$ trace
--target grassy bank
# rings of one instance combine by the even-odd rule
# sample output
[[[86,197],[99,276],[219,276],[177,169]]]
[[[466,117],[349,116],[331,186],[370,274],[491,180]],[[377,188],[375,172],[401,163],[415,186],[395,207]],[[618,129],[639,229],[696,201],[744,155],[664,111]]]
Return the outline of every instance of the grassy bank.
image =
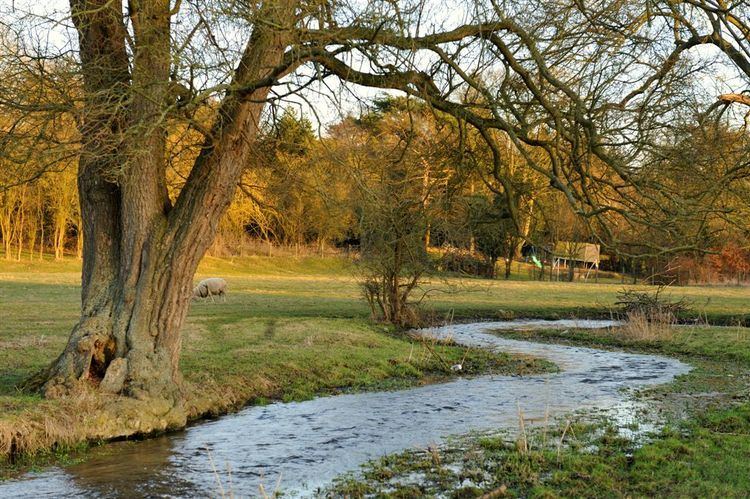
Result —
[[[445,366],[463,361],[465,374],[494,373],[517,374],[538,372],[555,368],[548,363],[525,357],[497,354],[445,344],[416,341],[356,319],[313,318],[264,320],[236,318],[232,321],[192,319],[186,329],[182,368],[186,383],[186,398],[190,417],[195,418],[228,412],[249,403],[263,403],[274,400],[303,400],[319,395],[354,391],[395,389],[444,380],[453,374]],[[3,376],[0,392],[0,450],[6,450],[13,439],[17,456],[5,470],[5,475],[25,466],[59,458],[99,431],[97,418],[92,416],[105,408],[94,398],[76,401],[51,401],[16,392],[11,384],[20,375]],[[11,359],[18,364],[17,371],[32,371],[35,364],[46,359],[45,355],[30,356],[23,353],[40,348],[17,340],[12,348],[3,348],[0,354],[0,365],[8,365]]]
[[[638,448],[607,424],[580,423],[547,430],[548,441],[544,444],[539,431],[531,436],[530,448],[522,450],[510,435],[463,438],[444,448],[412,451],[385,458],[368,466],[362,479],[341,480],[331,493],[335,496],[360,497],[431,497],[438,496],[458,498],[485,497],[746,497],[750,488],[750,474],[746,471],[750,451],[750,405],[736,408],[712,411],[705,416],[665,429],[649,444]],[[563,445],[557,448],[562,437]]]
[[[227,276],[231,290],[226,303],[194,302],[184,329],[182,364],[189,417],[194,418],[231,411],[248,403],[262,403],[272,400],[298,400],[344,391],[393,389],[440,381],[454,375],[448,367],[462,361],[464,374],[495,373],[518,374],[538,372],[553,368],[546,362],[522,357],[498,354],[446,344],[419,341],[385,327],[370,324],[345,266],[336,260],[284,261],[269,259],[256,265],[246,261],[241,269],[234,262],[208,260],[201,272]],[[100,416],[106,408],[96,396],[73,401],[45,400],[16,388],[23,380],[49,363],[61,351],[78,313],[78,275],[70,271],[70,261],[58,265],[48,262],[40,267],[4,269],[0,276],[0,303],[3,319],[0,323],[0,456],[14,455],[15,467],[39,460],[40,451],[52,459],[90,438],[105,434]],[[138,415],[124,413],[122,419],[138,420]],[[117,432],[110,421],[107,431]]]
[[[623,435],[612,421],[585,418],[538,428],[527,434],[478,435],[462,437],[440,449],[416,450],[384,458],[366,466],[363,478],[341,480],[334,491],[354,497],[382,493],[405,497],[445,494],[449,497],[506,497],[748,497],[750,486],[750,331],[742,328],[680,327],[660,337],[644,340],[613,330],[592,330],[502,332],[503,337],[656,353],[678,356],[697,368],[666,386],[651,388],[640,394],[672,421],[642,446]]]

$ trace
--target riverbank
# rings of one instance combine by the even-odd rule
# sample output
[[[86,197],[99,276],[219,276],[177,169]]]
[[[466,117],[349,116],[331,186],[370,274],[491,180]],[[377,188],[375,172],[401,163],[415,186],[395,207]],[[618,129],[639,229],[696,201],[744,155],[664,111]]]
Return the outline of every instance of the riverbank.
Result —
[[[549,363],[529,358],[463,347],[450,343],[422,341],[355,319],[282,319],[271,321],[238,318],[234,320],[192,322],[186,329],[182,370],[185,377],[185,404],[189,421],[234,411],[248,404],[261,404],[276,400],[296,401],[333,393],[396,389],[443,381],[457,374],[450,370],[451,365],[463,363],[462,375],[488,374],[531,374],[553,369]],[[59,458],[93,439],[101,441],[161,431],[162,427],[122,399],[101,399],[93,395],[73,401],[42,400],[36,396],[13,393],[13,386],[4,385],[0,403],[0,450],[13,469]],[[17,340],[13,345],[4,345],[2,356],[7,362],[25,346]]]
[[[688,365],[671,358],[511,340],[486,333],[489,329],[499,327],[528,327],[530,321],[507,322],[455,324],[418,332],[498,352],[510,352],[544,359],[564,367],[560,372],[526,376],[488,376],[468,377],[397,391],[348,394],[292,403],[276,403],[261,407],[249,407],[237,413],[197,424],[181,432],[141,442],[125,442],[104,446],[83,463],[40,471],[0,485],[0,495],[15,496],[50,493],[65,497],[96,496],[125,497],[159,495],[160,490],[177,497],[201,497],[222,494],[247,497],[282,494],[291,497],[317,495],[344,471],[353,471],[365,461],[418,446],[431,445],[457,433],[494,428],[512,429],[516,422],[519,403],[528,418],[541,418],[601,407],[614,408],[623,419],[640,418],[640,409],[629,403],[623,388],[661,385],[690,370]],[[570,327],[573,321],[534,321],[548,327]],[[609,323],[602,321],[575,321],[581,327],[603,327]],[[99,478],[106,469],[106,479]]]
[[[342,478],[331,492],[356,497],[388,493],[409,497],[446,493],[452,497],[552,496],[559,497],[747,497],[750,486],[747,464],[750,457],[750,331],[742,328],[678,327],[662,336],[646,340],[629,337],[616,330],[538,330],[498,332],[501,336],[514,339],[675,356],[694,366],[692,371],[669,384],[643,390],[637,395],[667,426],[644,439],[631,437],[639,425],[590,415],[572,415],[565,419],[529,427],[511,433],[462,436],[440,448],[415,450],[386,457],[365,467],[362,475],[356,478]],[[639,423],[647,427],[649,420],[645,419]]]

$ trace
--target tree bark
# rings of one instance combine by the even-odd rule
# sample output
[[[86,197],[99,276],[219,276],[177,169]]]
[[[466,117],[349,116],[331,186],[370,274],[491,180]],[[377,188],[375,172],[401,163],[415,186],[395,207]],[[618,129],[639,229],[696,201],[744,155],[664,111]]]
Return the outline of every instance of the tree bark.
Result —
[[[17,248],[16,261],[21,261],[22,251],[25,232],[25,227],[26,203],[27,185],[20,186],[20,193],[16,221],[16,234]]]

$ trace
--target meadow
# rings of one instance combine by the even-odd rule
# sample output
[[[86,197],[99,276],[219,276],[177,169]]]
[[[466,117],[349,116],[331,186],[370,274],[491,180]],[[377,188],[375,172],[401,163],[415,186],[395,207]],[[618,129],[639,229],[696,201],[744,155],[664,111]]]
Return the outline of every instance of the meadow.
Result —
[[[464,374],[496,373],[521,374],[555,369],[543,361],[469,349],[450,344],[425,345],[390,327],[371,323],[351,262],[338,258],[251,257],[231,259],[205,258],[196,277],[225,276],[230,289],[226,302],[193,301],[184,331],[182,366],[191,418],[232,411],[248,403],[264,403],[271,400],[302,400],[315,396],[348,391],[393,389],[439,381],[453,375],[446,367],[464,360]],[[39,454],[56,448],[58,454],[87,440],[87,423],[71,415],[70,402],[49,401],[17,389],[23,380],[48,364],[61,350],[78,315],[80,264],[72,259],[59,262],[1,262],[0,270],[0,451],[16,453],[16,467],[39,461]],[[522,273],[510,281],[451,276],[435,278],[424,287],[427,293],[424,303],[436,322],[519,317],[609,317],[623,284],[618,281],[561,283],[531,281]],[[684,287],[671,290],[672,296],[690,299],[696,316],[726,323],[746,320],[747,291],[741,287]],[[715,343],[700,340],[701,355],[711,355],[711,347],[726,352],[725,340]],[[672,354],[693,353],[694,346],[670,346]],[[708,337],[715,333],[707,330],[691,338]],[[37,455],[32,461],[17,458],[21,455]],[[732,355],[745,356],[745,348]]]

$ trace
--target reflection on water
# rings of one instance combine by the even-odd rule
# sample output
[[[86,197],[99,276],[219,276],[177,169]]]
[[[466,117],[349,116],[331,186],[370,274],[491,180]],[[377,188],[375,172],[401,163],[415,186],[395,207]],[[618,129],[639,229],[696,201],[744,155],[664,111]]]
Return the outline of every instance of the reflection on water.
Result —
[[[434,335],[451,335],[461,343],[549,358],[564,370],[558,374],[534,376],[485,376],[394,392],[340,395],[303,402],[251,407],[237,413],[190,427],[179,433],[140,442],[120,442],[105,446],[95,457],[79,465],[51,469],[0,484],[0,497],[183,497],[220,494],[221,487],[237,496],[257,496],[260,484],[272,491],[278,482],[286,495],[310,495],[344,471],[355,470],[364,461],[407,448],[437,443],[449,435],[475,430],[516,427],[519,404],[528,418],[543,418],[548,407],[551,416],[583,408],[616,408],[618,417],[634,419],[639,406],[631,403],[621,389],[664,383],[689,369],[676,359],[502,339],[486,332],[497,329],[544,327],[605,327],[612,324],[607,321],[514,321],[510,322],[465,324],[425,331]]]

